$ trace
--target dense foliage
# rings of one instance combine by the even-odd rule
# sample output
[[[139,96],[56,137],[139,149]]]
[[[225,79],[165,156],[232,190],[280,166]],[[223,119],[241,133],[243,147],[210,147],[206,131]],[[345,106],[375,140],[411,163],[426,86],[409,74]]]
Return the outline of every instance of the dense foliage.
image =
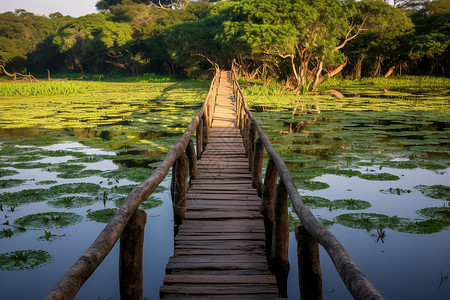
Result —
[[[391,5],[381,0],[343,1],[333,0],[249,0],[206,1],[99,0],[96,6],[101,12],[76,18],[55,13],[47,17],[20,10],[0,14],[0,63],[10,72],[54,73],[58,72],[138,74],[144,73],[183,74],[194,77],[201,76],[216,62],[225,67],[229,67],[232,60],[236,58],[242,73],[248,77],[266,79],[275,78],[291,89],[312,89],[326,76],[332,77],[339,73],[357,78],[364,76],[388,76],[393,73],[446,75],[449,63],[450,6],[447,0],[421,1],[396,1]]]

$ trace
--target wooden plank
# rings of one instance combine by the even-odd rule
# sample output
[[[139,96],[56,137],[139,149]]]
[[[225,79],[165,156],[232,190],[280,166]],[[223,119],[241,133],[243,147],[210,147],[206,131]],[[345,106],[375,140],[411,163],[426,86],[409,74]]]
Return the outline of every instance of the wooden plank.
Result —
[[[276,286],[276,281],[274,277],[270,275],[256,275],[252,276],[236,275],[213,275],[215,276],[207,275],[209,276],[201,275],[173,275],[167,274],[164,279],[164,282],[171,283],[208,283],[224,283],[222,284],[231,283],[239,283],[243,284],[247,283],[264,284],[275,284]]]
[[[261,285],[245,284],[241,284],[237,286],[233,285],[209,285],[205,287],[204,286],[188,285],[171,285],[163,286],[160,290],[161,293],[174,293],[194,295],[199,294],[204,294],[235,295],[258,294],[262,295],[265,294],[278,294],[276,287],[269,285]]]
[[[250,232],[252,233],[238,232],[237,233],[233,232],[231,233],[227,232],[219,235],[214,233],[204,233],[192,235],[183,234],[175,236],[175,241],[187,240],[192,241],[202,241],[208,240],[206,241],[225,240],[244,240],[248,241],[257,240],[264,240],[264,234],[262,233]]]

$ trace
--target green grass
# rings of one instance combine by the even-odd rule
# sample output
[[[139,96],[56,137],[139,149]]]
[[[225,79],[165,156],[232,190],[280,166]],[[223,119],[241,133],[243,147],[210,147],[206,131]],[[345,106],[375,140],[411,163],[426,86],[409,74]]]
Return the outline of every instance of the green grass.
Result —
[[[26,96],[49,95],[63,95],[84,93],[90,90],[94,90],[98,88],[99,83],[93,82],[67,81],[41,81],[39,82],[0,82],[0,96]]]

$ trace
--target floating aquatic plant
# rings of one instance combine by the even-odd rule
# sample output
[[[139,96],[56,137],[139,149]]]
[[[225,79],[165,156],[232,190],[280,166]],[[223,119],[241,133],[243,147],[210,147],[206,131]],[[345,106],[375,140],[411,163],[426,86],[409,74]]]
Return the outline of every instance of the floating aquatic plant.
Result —
[[[7,180],[0,180],[0,188],[8,188],[21,185],[22,184],[27,180],[13,179],[9,179]]]
[[[94,211],[90,211],[87,215],[87,217],[89,220],[98,222],[103,223],[108,223],[115,213],[116,213],[117,209],[115,208],[106,208],[108,209],[103,209]]]
[[[37,268],[47,264],[53,261],[53,257],[47,251],[41,250],[20,250],[6,253],[0,255],[0,270],[13,271],[31,269]]]
[[[15,170],[7,169],[0,169],[0,177],[12,176],[13,175],[19,174],[19,172]]]
[[[392,194],[399,195],[411,193],[411,190],[407,189],[395,188],[390,187],[389,189],[382,189],[379,191],[385,194]]]
[[[308,208],[312,209],[323,208],[328,207],[331,203],[331,201],[325,198],[317,196],[301,196],[301,198],[303,202]]]
[[[123,169],[119,169],[111,171],[104,172],[101,176],[105,178],[123,179],[127,179],[132,181],[139,182],[145,181],[147,178],[151,176],[152,172],[150,169],[142,168],[127,168]]]
[[[446,201],[450,201],[450,186],[440,185],[434,185],[430,186],[424,185],[418,185],[413,188],[417,189],[427,196],[436,199],[441,199]]]
[[[434,219],[448,222],[449,226],[450,224],[450,207],[442,206],[444,207],[429,207],[421,209],[416,211],[418,215],[428,219]]]
[[[64,194],[77,194],[86,193],[92,195],[96,195],[100,191],[101,187],[100,185],[92,183],[69,183],[67,184],[62,184],[50,187],[49,189],[52,193],[61,195]]]
[[[70,196],[66,196],[54,199],[48,201],[47,204],[48,205],[55,208],[66,208],[68,209],[73,208],[77,208],[87,206],[94,204],[98,200],[94,197],[90,197]]]
[[[330,168],[324,170],[324,173],[336,175],[342,175],[348,177],[352,177],[360,175],[361,173],[360,171],[349,169],[336,169]]]
[[[58,183],[58,181],[54,180],[46,180],[37,182],[36,181],[36,185],[50,185]]]
[[[24,233],[26,230],[22,228],[13,226],[5,225],[0,226],[2,227],[0,231],[0,239],[5,238],[10,238],[17,235]]]
[[[42,241],[53,241],[61,238],[65,236],[66,235],[57,235],[53,234],[49,231],[45,230],[44,233],[44,235],[37,238],[37,240]]]
[[[162,200],[159,199],[152,195],[150,196],[140,204],[139,208],[145,210],[155,208],[163,204]],[[119,208],[125,199],[125,197],[122,197],[115,200],[115,205]]]
[[[0,194],[0,202],[7,205],[15,206],[28,203],[44,201],[47,196],[51,196],[51,192],[46,189],[28,189],[12,193],[6,192]]]
[[[72,172],[70,171],[58,174],[57,177],[62,178],[69,179],[84,178],[93,176],[98,175],[99,175],[104,171],[96,170],[83,170],[78,172],[76,171]]]
[[[335,200],[331,203],[331,207],[334,209],[357,210],[362,210],[370,208],[372,205],[367,201],[356,199],[337,199],[339,200]]]
[[[401,230],[406,227],[409,222],[409,220],[405,218],[400,218],[396,216],[390,217],[386,215],[373,213],[349,213],[337,216],[335,219],[336,222],[347,227],[355,228],[360,229],[364,229],[368,231],[378,228],[389,228],[395,230]]]
[[[46,212],[42,213],[33,214],[22,217],[15,220],[14,224],[23,227],[27,229],[31,229],[35,230],[42,229],[59,228],[68,227],[77,223],[84,219],[79,215],[75,213],[65,212]]]
[[[296,187],[300,189],[313,191],[316,190],[326,189],[330,187],[329,184],[325,183],[326,182],[312,181],[303,181],[299,182],[296,182]]]
[[[386,173],[365,173],[367,174],[362,174],[357,177],[368,180],[381,181],[393,181],[398,180],[401,178],[397,176],[392,174]]]

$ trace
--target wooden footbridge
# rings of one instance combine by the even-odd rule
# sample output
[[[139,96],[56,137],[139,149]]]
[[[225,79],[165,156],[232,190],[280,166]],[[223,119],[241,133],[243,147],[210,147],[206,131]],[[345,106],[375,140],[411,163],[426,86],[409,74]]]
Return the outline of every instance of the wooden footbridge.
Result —
[[[345,249],[329,231],[319,223],[302,202],[287,168],[250,112],[238,84],[235,71],[222,71],[216,66],[216,74],[205,102],[178,142],[170,151],[152,176],[133,190],[95,241],[59,281],[45,299],[72,299],[120,238],[119,278],[121,299],[143,299],[143,273],[142,266],[143,240],[146,214],[137,208],[156,188],[172,169],[171,191],[175,224],[174,255],[169,259],[163,284],[160,289],[160,298],[209,299],[278,299],[287,297],[287,277],[289,270],[288,251],[289,237],[287,201],[289,197],[302,224],[297,230],[300,293],[302,299],[322,299],[322,286],[318,246],[320,242],[333,261],[340,276],[355,299],[384,299],[360,270]],[[269,158],[263,182],[262,175],[264,151]],[[193,141],[195,132],[196,148]]]

